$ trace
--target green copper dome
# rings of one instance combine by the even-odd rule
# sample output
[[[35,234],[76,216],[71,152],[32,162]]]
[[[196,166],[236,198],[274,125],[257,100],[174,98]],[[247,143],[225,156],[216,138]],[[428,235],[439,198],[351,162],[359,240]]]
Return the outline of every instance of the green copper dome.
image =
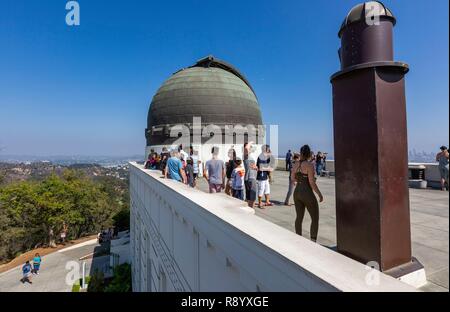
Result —
[[[203,125],[213,124],[219,126],[240,124],[244,126],[251,124],[256,126],[262,124],[261,114],[258,102],[254,92],[245,77],[229,64],[210,56],[201,60],[191,67],[176,72],[166,81],[162,85],[153,97],[149,110],[147,122],[148,126],[146,131],[147,145],[164,144],[170,143],[171,139],[168,138],[168,127],[177,124],[191,125],[194,117],[201,117]]]

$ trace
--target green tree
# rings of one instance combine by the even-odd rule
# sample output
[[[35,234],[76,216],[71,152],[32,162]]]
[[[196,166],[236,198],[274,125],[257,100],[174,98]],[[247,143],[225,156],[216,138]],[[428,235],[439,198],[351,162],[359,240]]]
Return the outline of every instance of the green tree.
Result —
[[[94,180],[85,175],[81,170],[71,170],[67,169],[59,176],[53,173],[40,181],[31,180],[9,184],[0,188],[0,261],[15,257],[17,253],[31,249],[40,244],[54,245],[57,236],[62,230],[64,225],[68,227],[67,239],[73,239],[86,235],[96,233],[102,229],[112,226],[114,222],[113,217],[126,208],[123,199],[126,187],[121,180],[116,179]]]
[[[3,251],[0,255],[0,260],[14,257],[21,251],[33,248],[41,242],[43,238],[41,231],[40,224],[35,220],[39,218],[39,214],[36,208],[38,199],[36,193],[36,184],[27,182],[19,182],[7,186],[0,189],[0,215],[2,220],[0,223],[0,241]]]
[[[130,210],[127,208],[123,208],[123,209],[113,216],[114,226],[120,231],[128,230],[130,227]]]

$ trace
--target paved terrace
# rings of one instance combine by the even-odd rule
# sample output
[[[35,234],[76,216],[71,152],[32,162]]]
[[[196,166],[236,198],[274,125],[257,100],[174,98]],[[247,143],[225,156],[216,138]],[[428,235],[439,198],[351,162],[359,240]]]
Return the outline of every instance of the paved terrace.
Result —
[[[427,291],[449,291],[449,193],[437,190],[410,189],[412,240],[413,255],[424,265],[429,283],[420,289]],[[256,214],[265,219],[294,232],[295,206],[284,206],[283,202],[286,195],[288,183],[288,173],[284,171],[274,171],[274,181],[271,186],[272,200],[275,206],[264,209],[256,209]],[[317,183],[324,196],[324,202],[320,204],[320,217],[318,243],[333,248],[336,244],[335,194],[335,178],[320,177]],[[310,219],[308,213],[305,213],[303,232],[305,237],[309,237],[309,229]],[[208,190],[206,182],[203,178],[200,178],[199,188],[205,191]]]

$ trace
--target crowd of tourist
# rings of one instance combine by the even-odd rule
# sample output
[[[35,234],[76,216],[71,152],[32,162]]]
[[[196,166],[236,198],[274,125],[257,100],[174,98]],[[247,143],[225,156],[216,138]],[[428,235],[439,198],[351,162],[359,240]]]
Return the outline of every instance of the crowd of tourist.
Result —
[[[211,158],[202,165],[197,152],[191,146],[188,154],[181,145],[169,152],[165,147],[159,155],[152,150],[145,164],[145,169],[160,169],[165,178],[175,180],[194,188],[197,187],[200,167],[203,169],[202,175],[208,184],[209,193],[218,193],[223,192],[228,195],[247,202],[248,206],[254,208],[255,204],[260,210],[274,205],[270,199],[270,187],[272,180],[271,176],[276,164],[269,145],[263,145],[259,155],[256,159],[252,156],[257,152],[257,147],[252,141],[243,145],[243,159],[238,158],[235,148],[228,149],[228,162],[219,158],[219,147],[212,147],[211,152]],[[327,153],[318,152],[315,156],[308,145],[304,145],[299,152],[288,151],[286,155],[286,168],[289,172],[289,179],[288,190],[284,204],[290,206],[290,200],[293,196],[297,216],[295,223],[296,234],[302,235],[302,223],[306,210],[310,214],[312,222],[310,231],[312,240],[316,242],[319,222],[319,208],[318,203],[323,201],[323,197],[316,183],[316,176],[321,176],[326,169],[326,161]],[[318,201],[314,193],[319,197]]]
[[[244,144],[243,153],[243,159],[236,157],[236,150],[232,147],[228,152],[228,161],[219,160],[219,147],[213,147],[211,151],[211,158],[203,166],[203,178],[207,181],[210,193],[219,193],[223,191],[228,195],[246,201],[250,207],[254,207],[256,200],[259,208],[263,209],[265,207],[274,205],[270,202],[270,186],[271,174],[275,165],[275,160],[268,145],[263,145],[259,157],[255,160],[251,155],[256,152],[256,146],[251,142]],[[177,149],[173,149],[169,152],[165,147],[160,154],[151,150],[144,165],[145,169],[161,170],[163,177],[181,182],[195,188],[197,185],[200,169],[202,165],[198,152],[190,146],[189,153],[185,152],[181,144]]]
[[[316,156],[311,150],[311,157],[310,161],[315,169],[315,171],[317,176],[321,176],[326,173],[326,160],[328,153],[324,152],[318,151]],[[294,158],[295,155],[293,155],[290,149],[286,154],[285,160],[286,164],[286,171],[290,171],[292,169]]]
[[[116,227],[110,227],[112,228],[105,229],[98,233],[97,236],[97,240],[99,244],[101,244],[110,241],[118,236],[118,228]]]

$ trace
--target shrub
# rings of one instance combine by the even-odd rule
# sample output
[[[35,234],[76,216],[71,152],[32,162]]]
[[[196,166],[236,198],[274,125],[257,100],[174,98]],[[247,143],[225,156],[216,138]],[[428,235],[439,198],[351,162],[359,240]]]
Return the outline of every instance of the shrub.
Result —
[[[131,284],[131,265],[127,263],[124,263],[114,268],[114,274],[112,279],[109,285],[106,287],[105,292],[131,292],[132,289]]]
[[[88,285],[87,291],[90,292],[104,292],[105,289],[104,276],[103,272],[96,270],[95,272],[90,278]]]
[[[72,287],[72,292],[80,292],[81,287],[80,282],[80,280],[77,280]]]

